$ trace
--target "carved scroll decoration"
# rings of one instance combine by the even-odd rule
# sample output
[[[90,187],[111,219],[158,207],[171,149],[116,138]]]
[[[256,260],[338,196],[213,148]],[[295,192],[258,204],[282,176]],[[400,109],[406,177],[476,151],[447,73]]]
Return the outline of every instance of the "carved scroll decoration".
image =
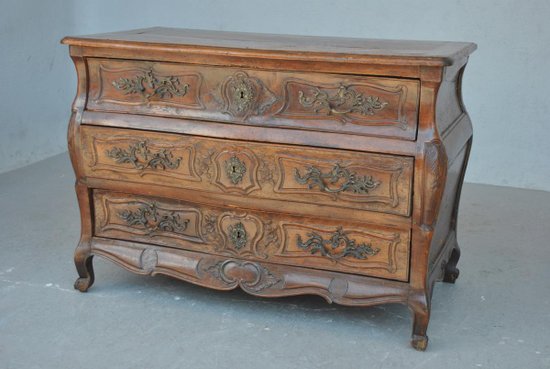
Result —
[[[148,101],[155,96],[162,98],[171,98],[175,96],[185,96],[189,90],[190,84],[182,84],[177,77],[173,76],[162,77],[155,74],[151,67],[150,69],[132,78],[120,78],[112,82],[112,86],[126,94],[138,94]]]
[[[119,218],[125,221],[128,226],[142,228],[146,231],[148,236],[160,231],[164,232],[183,233],[187,228],[190,219],[182,219],[180,215],[170,211],[160,211],[155,203],[153,204],[142,204],[137,210],[133,211],[127,209],[117,214]]]
[[[354,240],[349,238],[343,230],[340,226],[327,241],[316,232],[312,232],[307,235],[309,237],[304,243],[300,235],[297,236],[297,245],[300,249],[307,250],[313,255],[318,253],[333,260],[338,260],[346,257],[350,257],[362,260],[375,255],[381,250],[377,248],[373,248],[370,244],[363,243],[359,244]],[[340,253],[334,253],[335,250],[341,246],[345,247]]]
[[[266,268],[257,263],[236,261],[237,260],[227,260],[225,261],[220,261],[203,269],[206,273],[228,285],[235,286],[239,285],[244,291],[258,292],[273,287],[282,281],[282,279],[274,275]],[[230,272],[233,269],[240,270],[252,277],[250,279],[242,277],[233,276]]]
[[[206,153],[202,154],[198,154],[195,161],[195,165],[196,171],[199,176],[205,176],[209,180],[213,179],[214,173],[214,158],[217,154],[215,150],[210,149]]]
[[[326,112],[328,116],[332,114],[339,115],[343,115],[351,113],[355,113],[363,115],[373,115],[377,112],[385,108],[389,103],[382,101],[379,97],[370,95],[366,96],[356,91],[350,86],[340,85],[336,93],[330,97],[328,93],[317,88],[311,96],[305,96],[304,91],[299,91],[299,101],[302,106],[308,108],[312,108],[315,113],[322,112]]]
[[[115,162],[120,164],[129,163],[139,170],[152,169],[159,169],[163,170],[170,169],[177,169],[179,166],[182,159],[181,157],[175,158],[171,151],[167,149],[161,149],[160,151],[156,152],[151,151],[148,146],[147,141],[141,141],[137,143],[130,145],[127,150],[119,147],[114,147],[110,150],[107,150],[106,155],[110,158],[115,160]]]
[[[379,186],[380,182],[373,179],[372,176],[360,176],[336,163],[330,172],[326,173],[322,173],[321,170],[313,166],[308,166],[304,175],[302,176],[297,168],[295,168],[294,177],[297,182],[301,184],[307,184],[309,189],[317,187],[322,191],[329,193],[352,192],[356,194],[368,194],[370,190],[372,190]],[[337,188],[330,188],[328,184],[335,184],[341,180],[342,178],[344,182]]]

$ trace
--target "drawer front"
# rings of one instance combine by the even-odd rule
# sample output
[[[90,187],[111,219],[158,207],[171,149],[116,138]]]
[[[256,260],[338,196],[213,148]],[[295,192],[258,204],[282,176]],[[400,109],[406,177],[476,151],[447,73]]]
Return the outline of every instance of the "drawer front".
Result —
[[[90,92],[87,108],[91,110],[101,110],[139,114],[171,116],[274,127],[290,127],[310,130],[394,137],[412,140],[416,137],[419,91],[419,82],[415,80],[369,77],[364,76],[248,70],[233,68],[139,61],[128,61],[104,59],[88,59]]]
[[[160,185],[243,196],[253,199],[273,199],[318,206],[339,207],[383,212],[408,216],[410,212],[413,158],[405,157],[324,149],[203,138],[191,136],[118,129],[83,126],[81,133],[85,175],[91,177]]]
[[[355,223],[340,223],[332,221],[210,207],[179,201],[94,190],[95,236],[141,242],[251,260],[262,260],[277,263],[360,274],[404,281],[408,279],[408,266],[410,241],[409,230],[391,230],[363,227]]]

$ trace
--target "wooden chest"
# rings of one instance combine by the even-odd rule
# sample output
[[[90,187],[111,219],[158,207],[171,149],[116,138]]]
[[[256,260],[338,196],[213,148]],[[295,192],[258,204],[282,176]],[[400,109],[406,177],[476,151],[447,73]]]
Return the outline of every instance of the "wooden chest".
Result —
[[[435,280],[454,282],[458,275],[456,265],[460,254],[456,239],[457,208],[472,137],[472,126],[461,99],[461,78],[469,55],[476,47],[473,43],[374,40],[287,36],[155,28],[65,39],[78,74],[78,87],[68,131],[69,150],[76,175],[76,190],[81,211],[82,235],[74,257],[79,276],[74,287],[84,292],[93,284],[92,256],[102,256],[131,271],[146,275],[163,274],[220,291],[240,288],[253,295],[271,297],[314,293],[338,304],[363,306],[385,303],[407,303],[413,315],[412,346],[423,351],[426,347],[431,295]]]

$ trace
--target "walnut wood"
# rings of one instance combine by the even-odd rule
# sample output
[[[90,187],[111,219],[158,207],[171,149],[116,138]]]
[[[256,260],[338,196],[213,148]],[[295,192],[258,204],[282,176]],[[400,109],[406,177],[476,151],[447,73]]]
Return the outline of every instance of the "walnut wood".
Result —
[[[391,229],[379,227],[369,227],[353,221],[335,221],[330,219],[330,214],[316,218],[244,211],[240,209],[201,206],[194,203],[94,190],[94,209],[95,235],[113,239],[126,239],[132,241],[178,248],[207,253],[256,261],[301,266],[360,274],[404,281],[408,280],[409,238],[409,228]],[[309,238],[308,234],[315,232],[327,240],[340,228],[357,244],[367,244],[377,251],[375,255],[359,258],[351,255],[337,259],[323,256],[318,252],[313,254],[311,248],[301,249],[298,245],[297,238],[304,240]],[[131,224],[122,216],[125,211],[135,215],[142,209],[150,209],[154,205],[157,217],[166,217],[164,227],[155,227],[159,222],[152,219],[152,213],[147,218],[147,224]],[[230,227],[241,222],[247,234],[247,241],[241,248],[231,243]],[[337,248],[327,247],[330,256],[341,254],[346,245],[341,241]],[[174,229],[169,217],[177,217],[179,224],[189,221],[180,229]]]
[[[336,57],[340,62],[359,61],[369,63],[384,62],[384,64],[441,66],[453,64],[456,59],[467,56],[477,48],[474,43],[454,42],[386,40],[335,37],[324,37],[285,35],[279,35],[201,30],[154,27],[152,28],[75,37],[66,37],[62,42],[70,45],[127,49],[137,50],[145,48],[161,49],[190,50],[203,54],[234,55],[239,57],[244,54],[248,56],[317,61],[326,60],[333,61]]]
[[[92,256],[102,256],[133,272],[146,275],[163,274],[220,291],[238,287],[251,294],[268,297],[315,294],[340,304],[362,306],[394,302],[406,304],[413,314],[412,347],[425,351],[433,285],[438,280],[454,283],[459,273],[456,267],[460,254],[456,233],[460,194],[472,141],[472,125],[462,102],[461,83],[468,56],[477,47],[473,43],[371,40],[267,35],[156,28],[107,34],[65,38],[79,78],[68,131],[69,150],[77,180],[76,189],[82,220],[81,238],[74,256],[79,277],[74,287],[84,292],[94,283]]]
[[[157,63],[138,61],[126,61],[90,58],[88,62],[89,74],[89,97],[86,109],[94,111],[114,111],[139,114],[182,117],[272,127],[289,127],[309,130],[395,137],[414,140],[416,135],[419,82],[414,80],[314,73],[303,73],[219,67],[212,67],[170,63]],[[305,98],[311,98],[318,91],[336,97],[340,85],[349,88],[348,92],[361,94],[364,98],[375,97],[386,105],[365,114],[354,112],[344,113],[326,108],[315,111],[319,106],[309,107],[300,105],[299,93],[303,93]],[[123,79],[134,80],[149,72],[159,78],[176,77],[181,85],[189,85],[185,94],[167,99],[157,95],[147,98],[138,93],[130,93],[118,87],[117,82]],[[250,98],[251,110],[241,112],[236,111],[229,91],[235,83],[248,83],[254,91]]]
[[[335,207],[341,207],[404,215],[409,215],[410,211],[413,158],[406,157],[350,152],[279,145],[256,144],[252,142],[209,139],[191,136],[83,126],[81,131],[82,147],[81,151],[84,173],[88,177],[154,184],[217,193],[246,195],[250,199],[274,199],[304,204],[304,208],[314,204],[328,205],[327,214]],[[326,175],[337,165],[356,176],[356,183],[367,176],[377,183],[374,188],[357,193],[352,188],[334,193],[347,182],[344,177],[333,183],[327,178],[322,181],[328,185],[326,189],[315,184],[313,177],[303,184],[296,180],[296,170],[303,179],[309,167],[314,167]],[[165,150],[173,156],[170,162],[178,164],[176,168],[139,167],[147,164],[142,155],[133,156],[140,159],[140,163],[124,162],[120,163],[109,154],[118,149],[128,154],[131,148],[145,141],[152,156]],[[242,163],[246,171],[238,183],[233,183],[227,173],[225,165],[233,156]]]
[[[302,145],[307,142],[308,146],[334,148],[347,150],[386,153],[404,156],[415,156],[417,151],[417,143],[412,141],[401,141],[382,137],[375,140],[370,137],[336,133],[331,133],[329,141],[325,132],[303,131],[284,128],[246,126],[242,125],[230,125],[216,122],[179,119],[176,125],[173,119],[164,117],[152,116],[145,120],[139,115],[135,115],[105,112],[95,112],[87,110],[82,113],[81,123],[108,127],[141,129],[156,131],[189,134],[201,136],[278,143],[283,143],[297,145]]]
[[[190,251],[98,237],[94,237],[91,247],[93,253],[108,259],[133,272],[145,275],[163,274],[199,285],[219,290],[230,290],[239,287],[253,295],[269,297],[277,297],[307,294],[318,295],[324,298],[330,303],[334,302],[339,304],[351,306],[367,306],[383,303],[407,303],[407,285],[398,282],[355,275],[291,266],[286,266],[264,262],[260,263]],[[271,283],[265,283],[268,276]]]

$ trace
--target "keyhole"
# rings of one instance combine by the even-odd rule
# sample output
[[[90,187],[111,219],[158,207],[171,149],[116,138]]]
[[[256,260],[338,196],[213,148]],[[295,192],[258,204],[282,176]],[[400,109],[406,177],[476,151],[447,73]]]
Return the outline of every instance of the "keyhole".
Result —
[[[236,166],[232,166],[231,169],[232,173],[236,173],[237,171]]]
[[[240,91],[240,99],[244,99],[244,91]]]
[[[242,239],[244,235],[242,235],[244,234],[240,231],[237,232],[237,237],[238,239]]]

